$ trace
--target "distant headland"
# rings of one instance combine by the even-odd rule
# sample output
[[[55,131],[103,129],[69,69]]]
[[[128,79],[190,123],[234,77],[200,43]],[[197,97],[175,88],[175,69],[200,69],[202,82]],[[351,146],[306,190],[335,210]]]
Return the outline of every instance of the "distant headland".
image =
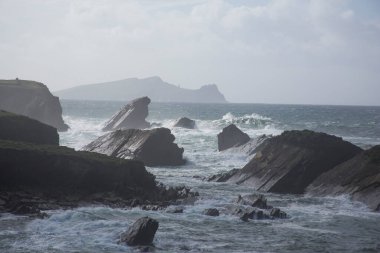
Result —
[[[137,97],[148,96],[155,102],[175,102],[198,103],[227,103],[226,99],[215,84],[211,84],[205,85],[196,90],[182,88],[164,81],[158,76],[140,79],[136,78],[132,78],[116,81],[93,84],[83,85],[55,92],[53,93],[63,99],[86,100],[113,100],[122,101],[131,100]]]

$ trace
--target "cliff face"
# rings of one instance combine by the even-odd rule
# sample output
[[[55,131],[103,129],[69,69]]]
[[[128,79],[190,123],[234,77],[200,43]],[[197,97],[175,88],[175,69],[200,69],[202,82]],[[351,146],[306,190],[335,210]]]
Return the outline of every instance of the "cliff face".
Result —
[[[53,96],[45,85],[39,82],[22,80],[0,80],[0,109],[29,117],[54,127],[59,131],[65,131],[69,128],[64,122],[62,118],[62,109],[58,97]]]
[[[56,128],[50,126],[42,123],[36,120],[29,118],[25,116],[15,114],[0,110],[0,139],[26,142],[38,144],[57,145],[59,144],[59,136]]]
[[[178,86],[171,84],[165,82],[158,77],[151,77],[149,78],[141,79],[133,78],[110,82],[95,84],[77,86],[77,87],[55,92],[55,94],[64,99],[105,100],[113,100],[126,101],[145,96],[150,97],[153,102],[176,102],[199,103],[227,103],[226,99],[215,84],[205,85],[198,89],[193,90],[181,88]]]

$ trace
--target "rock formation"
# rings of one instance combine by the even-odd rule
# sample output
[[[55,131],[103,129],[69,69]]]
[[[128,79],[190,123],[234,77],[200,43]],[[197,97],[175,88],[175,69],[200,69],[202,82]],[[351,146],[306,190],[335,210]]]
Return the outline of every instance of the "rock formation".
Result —
[[[15,114],[0,110],[0,139],[27,142],[38,144],[59,145],[59,136],[56,128],[45,124],[33,119],[29,118],[25,116]]]
[[[221,151],[234,147],[240,146],[250,141],[250,137],[245,133],[243,132],[233,124],[232,124],[228,126],[224,128],[223,128],[222,132],[218,134],[218,150]]]
[[[132,101],[121,109],[120,111],[113,115],[111,119],[104,125],[103,131],[108,131],[120,129],[142,129],[147,128],[151,125],[145,120],[148,115],[148,106],[151,102],[148,97],[142,97]]]
[[[62,118],[62,109],[58,97],[53,96],[45,85],[38,82],[21,80],[15,79],[17,80],[0,80],[0,109],[29,117],[54,127],[59,131],[64,131],[68,130],[68,126],[64,122]]]
[[[174,125],[172,126],[177,127],[178,127],[190,129],[194,129],[195,127],[195,121],[190,119],[186,117],[181,117],[183,118],[178,119]]]
[[[347,161],[326,172],[321,175],[307,188],[307,192],[315,195],[322,196],[333,195],[348,194],[352,196],[353,200],[360,201],[368,205],[371,209],[380,211],[380,144],[368,150],[364,151]]]
[[[159,222],[151,218],[147,217],[144,217],[139,219],[129,228],[127,232],[122,234],[120,239],[120,243],[125,243],[130,246],[143,246],[152,245],[155,234],[159,226]]]
[[[83,150],[101,153],[104,154],[115,157],[138,160],[143,161],[145,165],[150,166],[181,165],[185,164],[185,161],[182,156],[184,150],[174,143],[175,138],[167,128],[157,128],[149,130],[132,129],[122,130],[118,130],[104,135],[84,147]]]
[[[0,140],[0,210],[10,211],[17,210],[22,207],[22,210],[51,209],[74,207],[81,203],[100,203],[120,207],[133,205],[141,205],[146,203],[167,206],[173,201],[183,198],[197,196],[186,188],[169,188],[156,183],[154,176],[146,170],[142,162],[115,158],[100,154],[75,150],[66,147],[47,145],[36,145],[31,143]]]
[[[266,140],[254,150],[256,154],[252,160],[240,170],[227,177],[228,182],[234,182],[238,184],[249,184],[256,190],[281,193],[288,193],[299,194],[304,193],[306,187],[314,181],[320,175],[361,152],[360,148],[352,144],[337,137],[322,133],[318,133],[307,130],[299,131],[295,130],[293,131],[286,131],[281,135]]]
[[[271,219],[283,219],[289,217],[286,213],[278,208],[275,208],[267,204],[267,199],[263,195],[251,194],[243,196],[239,195],[235,205],[229,208],[229,212],[230,214],[238,216],[241,220],[246,222],[250,220],[250,219],[254,220]]]

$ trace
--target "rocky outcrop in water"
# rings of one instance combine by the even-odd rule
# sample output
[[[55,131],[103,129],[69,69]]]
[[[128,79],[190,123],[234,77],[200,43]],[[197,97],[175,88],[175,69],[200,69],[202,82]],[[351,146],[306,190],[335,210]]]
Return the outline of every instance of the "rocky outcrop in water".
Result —
[[[140,129],[149,128],[150,124],[145,120],[148,115],[148,106],[151,101],[148,97],[142,97],[132,101],[121,109],[120,111],[113,115],[111,119],[104,125],[103,131],[110,131],[120,129]]]
[[[45,85],[41,83],[33,81],[20,80],[16,79],[17,80],[0,80],[0,109],[14,113],[23,115],[37,120],[48,125],[55,127],[59,131],[64,131],[68,130],[68,126],[64,122],[62,118],[62,109],[58,97],[53,96]]]
[[[100,154],[75,150],[65,147],[46,145],[38,145],[27,143],[0,140],[0,210],[11,211],[21,206],[35,207],[41,210],[74,207],[82,203],[99,203],[117,207],[131,206],[137,199],[138,205],[151,204],[166,206],[178,199],[196,195],[183,187],[176,189],[157,184],[153,175],[146,170],[142,162],[115,158]]]
[[[152,245],[155,234],[158,229],[159,225],[159,222],[151,218],[148,217],[144,217],[139,219],[129,228],[127,232],[122,234],[120,239],[120,243],[124,243],[130,246],[143,246]]]
[[[223,128],[222,132],[217,135],[218,139],[218,150],[221,151],[234,147],[240,146],[250,141],[250,137],[245,133],[243,132],[233,124],[232,124],[228,126],[224,128]]]
[[[181,117],[183,118],[178,119],[174,125],[172,126],[177,127],[190,129],[194,129],[195,127],[195,121],[190,119],[186,117]]]
[[[360,148],[335,136],[330,135],[323,133],[317,133],[309,130],[295,131],[286,131],[281,135],[269,139],[265,141],[254,150],[256,154],[250,162],[231,176],[226,177],[227,181],[239,184],[247,184],[254,187],[255,190],[280,193],[290,193],[297,194],[304,193],[305,189],[309,185],[320,175],[361,152]]]
[[[275,208],[267,204],[267,199],[263,195],[252,194],[243,196],[239,195],[236,201],[237,206],[235,205],[229,208],[229,213],[239,217],[241,220],[246,222],[250,220],[274,219],[283,219],[289,217],[285,212],[278,208]]]
[[[124,130],[118,130],[102,136],[84,147],[83,150],[101,153],[110,156],[128,159],[131,159],[143,161],[145,165],[150,166],[181,165],[185,164],[185,161],[182,156],[184,150],[174,143],[175,138],[167,128],[157,128],[149,130],[130,129]]]
[[[372,210],[380,211],[380,144],[368,150],[364,151],[347,161],[326,172],[321,175],[307,188],[307,192],[314,195],[323,196],[332,195],[349,194],[352,198],[354,200],[360,201],[368,205]]]
[[[214,208],[207,208],[209,209],[205,209],[203,212],[204,215],[211,216],[219,216],[220,213],[219,213],[218,209]]]
[[[59,144],[59,136],[56,128],[45,124],[33,119],[29,118],[25,116],[15,114],[0,110],[0,139],[27,142],[38,144],[57,145]]]

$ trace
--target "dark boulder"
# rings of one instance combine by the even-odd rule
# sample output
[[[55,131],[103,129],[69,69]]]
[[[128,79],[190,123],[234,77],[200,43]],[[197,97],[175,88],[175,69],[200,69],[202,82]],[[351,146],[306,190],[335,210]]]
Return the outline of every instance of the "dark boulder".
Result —
[[[232,124],[228,126],[224,128],[223,128],[222,132],[217,135],[218,139],[218,150],[221,151],[228,149],[232,147],[236,147],[242,145],[246,143],[250,140],[250,138],[247,134],[243,132],[233,124]]]
[[[183,118],[178,119],[174,125],[174,127],[178,127],[190,129],[194,129],[195,127],[195,121],[190,119],[186,117],[181,117]]]
[[[64,131],[68,130],[68,126],[64,122],[62,118],[62,110],[59,98],[52,95],[47,87],[43,84],[38,82],[32,81],[21,80],[15,79],[17,80],[0,80],[0,109],[32,118],[51,126],[55,127],[59,131]]]
[[[147,217],[143,217],[139,219],[128,229],[128,231],[122,234],[120,239],[120,243],[124,243],[130,246],[137,246],[152,245],[155,234],[159,226],[159,222],[151,218]]]
[[[203,212],[204,215],[211,216],[219,216],[219,214],[220,214],[218,210],[214,208],[208,208],[210,209],[205,209]]]
[[[157,128],[149,130],[130,129],[124,130],[118,130],[104,135],[84,147],[83,150],[101,153],[104,154],[115,157],[138,160],[143,161],[145,165],[150,166],[181,165],[185,164],[185,161],[182,156],[184,150],[174,143],[175,138],[167,128]]]
[[[113,115],[111,119],[104,125],[103,131],[110,131],[120,129],[140,129],[149,128],[150,124],[145,120],[148,115],[148,106],[151,101],[148,97],[142,97],[132,101],[121,109],[120,111]]]
[[[59,145],[59,136],[56,128],[45,124],[33,119],[29,118],[25,116],[15,114],[0,110],[0,139],[27,142],[38,144]]]
[[[295,130],[293,131],[286,131],[281,135],[266,140],[254,150],[256,154],[250,162],[228,179],[229,182],[234,182],[238,184],[247,184],[253,186],[255,190],[270,192],[298,194],[304,193],[305,189],[309,185],[319,176],[323,173],[333,168],[337,165],[351,158],[362,151],[360,148],[338,137],[323,133],[319,133],[307,130],[299,131]]]
[[[373,210],[380,211],[380,144],[368,150],[362,152],[351,159],[322,174],[307,188],[307,192],[313,195],[323,196],[334,195],[349,194],[353,200],[360,201],[366,204]]]

